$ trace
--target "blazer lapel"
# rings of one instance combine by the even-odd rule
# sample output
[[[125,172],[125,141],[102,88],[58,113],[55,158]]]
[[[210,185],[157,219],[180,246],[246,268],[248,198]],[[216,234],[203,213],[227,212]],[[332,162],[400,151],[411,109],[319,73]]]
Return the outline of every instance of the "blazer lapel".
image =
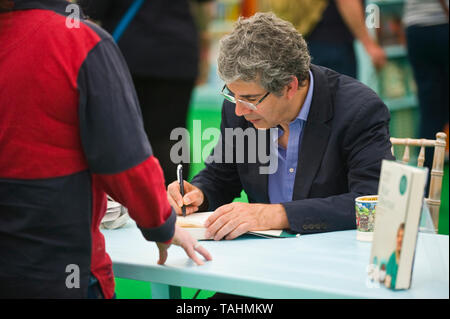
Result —
[[[248,186],[247,184],[249,198],[248,198],[250,202],[269,203],[268,188],[268,174],[261,174],[261,168],[266,168],[270,163],[263,163],[259,156],[260,152],[259,148],[260,142],[259,140],[261,136],[260,135],[261,131],[259,131],[249,122],[246,123],[246,128],[250,128],[255,130],[256,140],[256,149],[254,150],[256,153],[256,162],[246,162],[245,169],[246,180],[251,182]],[[265,130],[261,135],[264,135],[265,141],[266,149],[261,151],[265,151],[267,155],[270,145],[270,130]]]
[[[255,187],[257,190],[256,194],[262,197],[257,199],[257,202],[266,203],[270,202],[268,194],[268,174],[261,174],[260,169],[267,167],[270,163],[261,163],[258,155],[257,160],[253,167],[250,170],[252,177],[255,182]],[[270,146],[270,130],[265,130],[266,154],[269,152]],[[260,152],[259,147],[259,141],[260,135],[258,134],[258,130],[256,130],[257,142],[257,155]]]
[[[327,146],[331,128],[327,123],[332,118],[333,114],[332,95],[330,91],[330,78],[324,73],[323,69],[311,64],[311,70],[314,77],[314,87],[311,108],[306,123],[303,134],[296,175],[293,194],[293,200],[297,200],[307,198],[313,181],[321,164],[323,156]]]

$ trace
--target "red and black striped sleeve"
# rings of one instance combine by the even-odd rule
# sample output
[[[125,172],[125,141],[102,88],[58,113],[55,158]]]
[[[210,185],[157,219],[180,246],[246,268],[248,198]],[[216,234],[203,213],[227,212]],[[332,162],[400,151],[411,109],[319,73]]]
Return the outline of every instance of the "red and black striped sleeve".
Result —
[[[152,154],[152,150],[145,133],[139,104],[128,68],[118,48],[108,33],[91,23],[87,22],[91,28],[97,32],[101,39],[88,54],[79,71],[77,82],[79,93],[79,117],[81,141],[94,182],[113,198],[127,207],[130,215],[137,223],[144,237],[148,240],[162,242],[170,241],[173,236],[176,216],[167,199],[163,173],[158,161]]]

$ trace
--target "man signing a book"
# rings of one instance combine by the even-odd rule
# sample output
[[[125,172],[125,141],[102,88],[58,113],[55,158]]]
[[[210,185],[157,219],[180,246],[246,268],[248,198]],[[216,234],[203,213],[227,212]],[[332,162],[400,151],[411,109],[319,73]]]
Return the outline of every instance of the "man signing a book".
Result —
[[[168,186],[168,200],[180,216],[181,206],[185,205],[187,214],[208,210],[215,211],[206,222],[207,234],[216,240],[233,239],[251,230],[285,229],[302,234],[355,229],[354,199],[358,196],[377,193],[379,176],[382,159],[392,159],[389,126],[390,115],[386,106],[372,90],[354,79],[323,67],[312,64],[307,45],[302,36],[290,23],[278,18],[272,13],[258,13],[250,18],[240,18],[235,25],[234,30],[221,40],[218,61],[218,72],[225,85],[221,93],[225,97],[222,110],[221,135],[203,170],[189,183],[184,181],[184,196],[181,196],[179,183],[175,181]],[[266,144],[262,139],[265,134],[270,136],[270,128],[278,128],[277,132],[266,139],[275,151],[276,169],[266,174],[261,168],[268,166],[256,156]],[[232,202],[243,190],[247,193],[249,203]],[[227,134],[229,129],[244,132],[245,141],[239,141],[239,134]],[[252,130],[256,139],[250,139]],[[244,160],[235,160],[243,155]]]

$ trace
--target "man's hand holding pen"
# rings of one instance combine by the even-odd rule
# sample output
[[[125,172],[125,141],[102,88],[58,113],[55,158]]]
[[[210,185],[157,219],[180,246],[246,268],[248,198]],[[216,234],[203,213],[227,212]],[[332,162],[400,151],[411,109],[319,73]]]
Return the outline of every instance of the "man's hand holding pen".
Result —
[[[205,224],[207,236],[215,240],[228,239],[233,239],[249,231],[256,230],[281,229],[290,228],[290,227],[284,207],[280,204],[253,204],[236,202],[221,206],[209,217]],[[169,202],[178,215],[182,215],[182,206],[186,205],[186,215],[197,212],[202,205],[205,199],[203,192],[197,187],[185,181],[183,183],[185,195],[182,196],[180,190],[180,183],[176,181],[168,185],[167,193]]]
[[[167,190],[168,200],[170,204],[174,209],[177,215],[182,215],[182,207],[185,206],[186,210],[186,215],[188,215],[198,211],[200,207],[204,201],[204,194],[200,189],[184,180],[183,179],[184,195],[185,196],[181,195],[180,187],[180,183],[177,181],[170,183]]]

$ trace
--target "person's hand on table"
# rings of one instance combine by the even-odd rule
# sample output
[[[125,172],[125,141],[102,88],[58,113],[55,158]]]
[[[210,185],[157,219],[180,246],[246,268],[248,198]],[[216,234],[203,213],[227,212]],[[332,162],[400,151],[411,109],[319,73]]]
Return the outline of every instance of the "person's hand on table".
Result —
[[[181,206],[186,205],[186,214],[188,215],[198,211],[199,207],[204,202],[204,197],[203,193],[200,189],[185,181],[184,182],[184,190],[185,194],[183,198],[181,195],[180,188],[178,181],[170,183],[167,189],[167,193],[168,201],[175,211],[177,215],[182,215]],[[210,253],[202,246],[185,230],[180,227],[176,226],[175,233],[172,242],[174,244],[182,247],[190,258],[198,265],[202,265],[203,263],[199,258],[196,253],[197,252],[203,256],[207,261],[212,260]],[[167,251],[168,245],[161,243],[157,243],[160,250],[160,258],[158,262],[159,264],[163,264],[167,258]]]
[[[188,256],[198,265],[203,265],[204,263],[197,254],[198,253],[204,257],[208,261],[212,260],[212,257],[208,251],[204,247],[199,244],[197,240],[192,237],[187,231],[175,225],[175,232],[174,236],[172,240],[172,244],[182,247],[185,251]],[[159,257],[158,264],[162,265],[166,262],[168,254],[167,251],[171,244],[160,243],[162,242],[156,242],[159,250]]]
[[[235,202],[220,207],[209,217],[205,223],[206,230],[205,235],[208,238],[212,238],[215,240],[220,240],[224,238],[230,240],[235,238],[249,231],[290,228],[284,208],[281,204],[254,204]]]
[[[170,204],[174,209],[177,215],[182,215],[181,207],[184,205],[186,206],[186,215],[192,214],[197,211],[202,204],[204,200],[204,195],[202,191],[197,187],[191,184],[184,180],[184,196],[181,195],[180,188],[178,181],[175,181],[168,185],[167,192],[168,200]]]

